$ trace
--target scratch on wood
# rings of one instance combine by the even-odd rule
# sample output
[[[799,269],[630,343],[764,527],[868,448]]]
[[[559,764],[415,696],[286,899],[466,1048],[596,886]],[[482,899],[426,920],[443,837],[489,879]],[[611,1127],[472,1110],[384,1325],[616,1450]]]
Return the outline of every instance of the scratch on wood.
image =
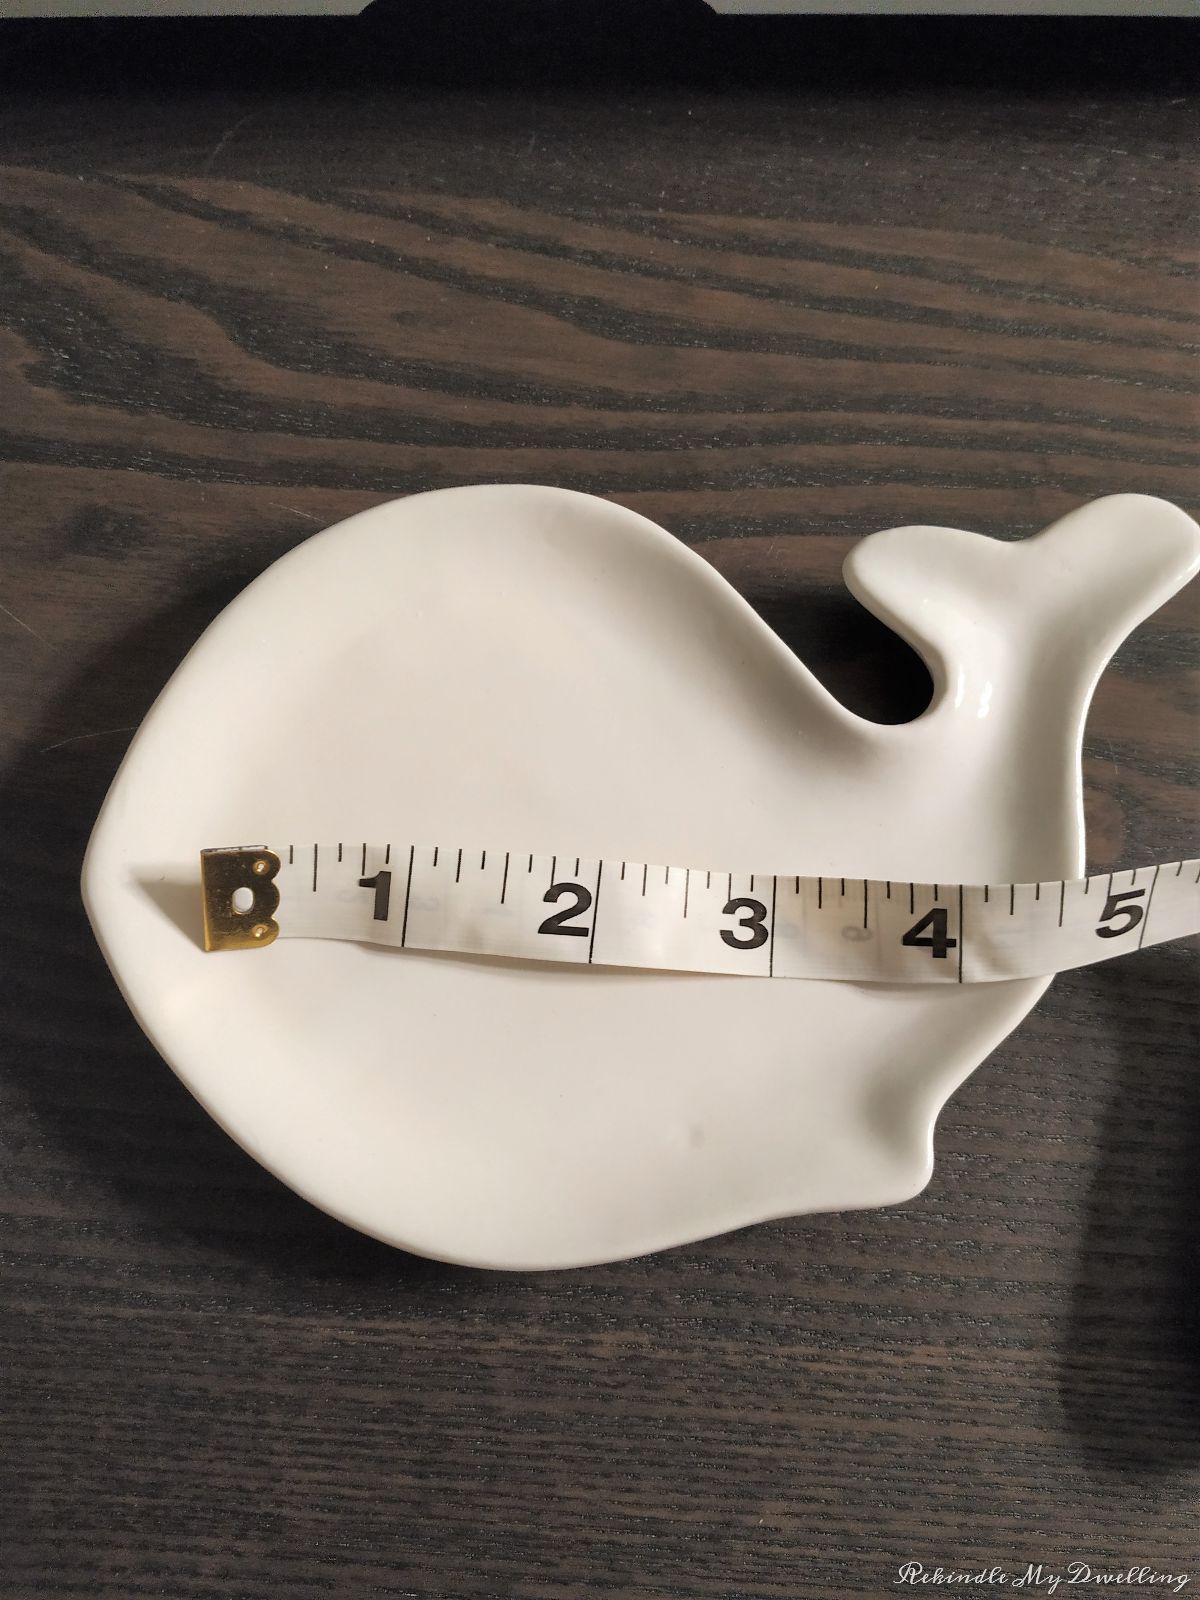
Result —
[[[250,112],[234,123],[223,132],[209,154],[202,168],[203,174],[209,174],[216,159],[226,145],[256,113]]]
[[[52,648],[49,641],[35,629],[6,607],[0,604],[0,611],[27,632],[48,648]]]
[[[44,754],[75,742],[134,730],[138,726],[134,724],[73,735],[41,748],[37,753]]]
[[[312,521],[320,521],[321,519],[312,514],[308,513],[296,508],[278,503],[268,502],[268,506],[273,509],[279,509]]]

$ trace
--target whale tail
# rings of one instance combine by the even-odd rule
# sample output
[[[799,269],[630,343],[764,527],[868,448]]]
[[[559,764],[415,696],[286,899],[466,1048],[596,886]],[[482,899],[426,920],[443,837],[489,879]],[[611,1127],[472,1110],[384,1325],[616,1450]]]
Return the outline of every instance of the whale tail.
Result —
[[[1200,529],[1186,514],[1162,499],[1118,494],[1075,510],[1032,538],[1009,542],[947,528],[918,526],[896,528],[868,537],[849,554],[843,572],[853,595],[922,654],[934,680],[930,708],[914,723],[898,730],[896,757],[918,761],[934,750],[955,754],[955,795],[967,816],[978,814],[983,795],[1013,820],[1009,839],[995,841],[998,875],[1029,880],[1074,875],[1083,870],[1082,737],[1090,696],[1104,667],[1125,636],[1200,569]]]
[[[1071,512],[1031,538],[1011,542],[936,526],[903,526],[872,535],[853,548],[844,565],[844,578],[856,598],[921,653],[935,680],[935,705],[941,692],[992,666],[992,643],[1001,643],[1009,654],[1019,646],[1032,666],[1059,666],[1087,691],[1123,638],[1200,570],[1200,527],[1185,513],[1161,498],[1124,493],[1100,499]]]

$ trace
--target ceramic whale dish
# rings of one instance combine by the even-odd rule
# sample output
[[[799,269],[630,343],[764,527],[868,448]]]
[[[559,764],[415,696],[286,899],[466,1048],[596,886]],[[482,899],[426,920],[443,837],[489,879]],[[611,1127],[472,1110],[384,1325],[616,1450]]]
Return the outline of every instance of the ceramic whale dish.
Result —
[[[1123,637],[1197,570],[1200,530],[1182,511],[1154,498],[1118,495],[1075,511],[1036,537],[1010,543],[940,527],[900,527],[863,539],[844,565],[850,591],[921,654],[934,678],[931,706],[910,725],[878,726],[843,709],[708,563],[644,517],[594,497],[546,487],[495,486],[437,491],[376,507],[306,541],[269,568],[216,619],[181,664],[133,739],[94,829],[83,871],[84,898],[100,944],[136,1016],[163,1056],[218,1122],[275,1175],[348,1224],[415,1253],[486,1267],[551,1268],[627,1257],[782,1215],[896,1203],[916,1195],[931,1175],[934,1121],[946,1098],[1035,1004],[1048,979],[937,987],[625,972],[292,939],[246,959],[203,954],[195,924],[172,913],[205,845],[337,838],[471,841],[644,860],[708,863],[737,870],[979,883],[1072,878],[1083,871],[1080,747],[1085,714],[1098,673]]]

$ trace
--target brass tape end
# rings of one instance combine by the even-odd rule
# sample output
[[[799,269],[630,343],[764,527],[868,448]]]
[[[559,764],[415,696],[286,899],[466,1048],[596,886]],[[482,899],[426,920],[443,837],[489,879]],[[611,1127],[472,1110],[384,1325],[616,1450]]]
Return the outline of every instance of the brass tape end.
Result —
[[[207,952],[234,950],[261,949],[274,942],[281,930],[274,916],[279,904],[279,891],[274,881],[281,864],[279,856],[265,847],[205,848],[200,855],[204,947]]]

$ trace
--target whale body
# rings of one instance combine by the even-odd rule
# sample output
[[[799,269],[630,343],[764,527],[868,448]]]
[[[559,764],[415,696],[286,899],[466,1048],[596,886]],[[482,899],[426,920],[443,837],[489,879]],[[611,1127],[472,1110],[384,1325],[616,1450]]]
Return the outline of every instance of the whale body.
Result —
[[[191,650],[134,738],[96,825],[84,869],[84,896],[101,945],[139,1019],[166,1059],[225,1128],[273,1172],[347,1223],[409,1250],[467,1264],[516,1268],[562,1267],[634,1255],[776,1216],[895,1203],[917,1194],[931,1175],[935,1116],[951,1092],[1036,1003],[1048,979],[937,988],[586,969],[290,940],[249,956],[204,956],[193,928],[163,912],[162,884],[195,882],[200,848],[236,842],[392,838],[787,873],[955,883],[1070,879],[1084,870],[1080,744],[1091,690],[1118,642],[1198,569],[1200,530],[1182,511],[1148,496],[1116,496],[1076,510],[1034,538],[1007,542],[940,527],[898,527],[861,540],[844,566],[851,592],[921,653],[934,679],[930,707],[912,723],[881,727],[844,709],[708,563],[642,516],[591,496],[530,485],[437,490],[372,509],[303,543],[248,586]]]

